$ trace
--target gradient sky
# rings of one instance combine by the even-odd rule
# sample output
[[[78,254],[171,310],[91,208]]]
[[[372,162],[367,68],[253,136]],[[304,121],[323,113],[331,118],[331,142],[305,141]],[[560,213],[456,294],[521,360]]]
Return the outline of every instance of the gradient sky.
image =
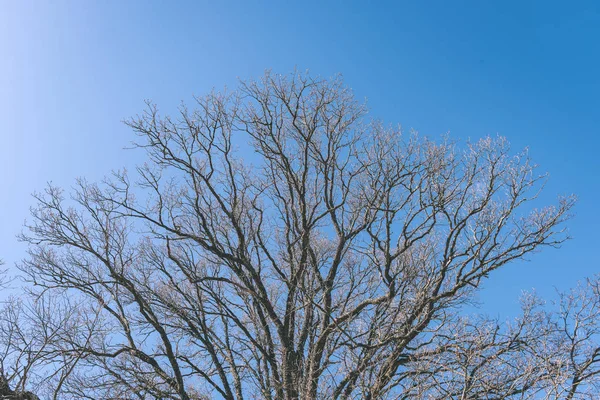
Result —
[[[266,68],[284,74],[296,68],[327,77],[340,72],[359,98],[367,98],[373,116],[435,138],[449,131],[452,138],[463,140],[498,134],[507,136],[516,151],[528,145],[533,159],[551,174],[543,199],[549,204],[557,194],[575,193],[579,198],[575,219],[568,224],[574,239],[558,250],[549,249],[494,273],[481,294],[485,309],[498,315],[514,315],[520,291],[535,288],[545,297],[552,295],[553,287],[566,288],[600,271],[597,252],[600,242],[600,156],[600,2],[504,1],[438,1],[392,2],[310,1],[291,2],[219,1],[42,1],[36,2],[0,0],[0,256],[10,266],[23,257],[26,249],[15,238],[34,203],[30,193],[43,189],[47,181],[69,189],[79,175],[97,181],[112,170],[140,163],[139,153],[123,150],[134,137],[121,121],[143,110],[143,99],[151,99],[163,110],[172,110],[182,102],[215,88],[236,85],[237,80],[261,76]]]

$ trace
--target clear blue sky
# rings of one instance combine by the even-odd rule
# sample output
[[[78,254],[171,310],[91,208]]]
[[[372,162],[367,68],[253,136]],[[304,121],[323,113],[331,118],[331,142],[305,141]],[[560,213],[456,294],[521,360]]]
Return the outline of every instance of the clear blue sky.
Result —
[[[559,250],[548,249],[528,262],[515,263],[492,276],[481,297],[491,312],[512,312],[521,290],[535,287],[543,294],[552,293],[552,286],[569,287],[582,278],[598,272],[600,171],[599,145],[600,105],[600,2],[461,1],[377,2],[325,1],[276,2],[178,1],[46,1],[34,2],[0,0],[0,257],[11,264],[24,256],[24,247],[15,240],[33,202],[30,194],[50,181],[68,188],[79,175],[96,181],[113,169],[134,164],[139,154],[121,149],[134,137],[121,121],[144,109],[143,99],[151,99],[167,110],[214,87],[234,86],[238,78],[258,77],[268,68],[284,74],[297,67],[325,77],[340,72],[359,97],[366,98],[375,116],[434,137],[449,131],[453,138],[465,139],[498,133],[508,137],[516,150],[529,145],[533,157],[551,176],[546,192],[548,202],[558,193],[579,195],[576,218],[569,225],[574,239]]]

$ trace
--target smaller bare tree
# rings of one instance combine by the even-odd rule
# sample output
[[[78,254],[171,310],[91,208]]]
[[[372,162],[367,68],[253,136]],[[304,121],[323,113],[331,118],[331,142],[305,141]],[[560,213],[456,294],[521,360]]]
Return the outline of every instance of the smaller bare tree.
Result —
[[[0,399],[29,400],[39,399],[38,394],[50,399],[57,399],[68,377],[73,371],[81,355],[71,345],[70,337],[84,328],[81,322],[81,312],[66,297],[53,295],[47,292],[37,293],[32,292],[29,287],[19,287],[19,296],[13,295],[0,302]],[[9,285],[17,276],[11,276],[3,281],[2,289],[11,289]]]
[[[565,399],[597,399],[600,392],[600,276],[587,280],[568,292],[560,293],[560,298],[557,303],[558,309],[553,319],[553,335],[548,339],[548,344],[558,349],[560,355],[555,362],[560,368],[561,373],[556,375],[554,382],[553,392],[563,394]]]

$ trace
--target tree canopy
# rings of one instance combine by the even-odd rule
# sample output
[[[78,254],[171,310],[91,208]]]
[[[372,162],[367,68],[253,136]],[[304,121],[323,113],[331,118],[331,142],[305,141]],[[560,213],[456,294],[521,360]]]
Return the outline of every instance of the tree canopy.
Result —
[[[299,73],[285,76],[267,73],[260,81],[242,82],[235,91],[198,97],[192,110],[182,105],[177,116],[164,116],[151,102],[144,113],[126,122],[138,136],[136,146],[146,152],[147,161],[132,174],[122,170],[98,184],[81,180],[70,194],[51,186],[39,195],[22,239],[29,244],[29,255],[19,266],[31,286],[31,300],[14,299],[5,306],[1,317],[2,373],[20,387],[34,386],[47,398],[160,399],[393,399],[573,398],[598,394],[598,281],[593,279],[561,297],[556,311],[548,311],[533,293],[522,298],[523,315],[508,323],[461,312],[483,282],[496,269],[546,247],[557,247],[568,238],[564,224],[574,203],[573,197],[559,198],[554,206],[533,208],[546,179],[525,151],[513,154],[506,139],[495,136],[460,145],[447,138],[435,140],[369,119],[366,106],[357,101],[339,77],[327,80]]]

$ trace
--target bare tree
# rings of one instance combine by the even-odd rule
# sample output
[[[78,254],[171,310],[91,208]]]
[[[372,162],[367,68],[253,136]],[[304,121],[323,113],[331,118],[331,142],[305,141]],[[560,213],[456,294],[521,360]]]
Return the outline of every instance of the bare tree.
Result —
[[[198,399],[213,398],[318,399],[379,398],[524,398],[550,392],[567,381],[556,376],[570,370],[573,395],[593,386],[578,383],[595,376],[597,354],[583,345],[596,339],[593,332],[567,322],[574,314],[564,314],[564,334],[571,339],[572,355],[563,365],[555,317],[536,311],[536,302],[525,302],[522,319],[501,327],[495,320],[468,320],[459,311],[493,270],[547,246],[558,246],[567,238],[562,225],[575,201],[564,197],[554,206],[539,209],[531,207],[545,181],[525,152],[513,155],[505,138],[486,138],[462,147],[446,139],[438,142],[366,119],[366,109],[339,80],[314,79],[301,73],[287,76],[267,74],[260,82],[242,83],[236,92],[198,97],[195,111],[182,106],[177,117],[161,116],[154,104],[127,124],[140,136],[138,147],[145,149],[149,161],[138,169],[134,178],[121,171],[99,185],[81,181],[69,198],[54,186],[37,196],[38,204],[23,239],[29,243],[29,256],[20,266],[30,281],[44,292],[56,293],[78,304],[77,322],[61,335],[60,347],[78,367],[63,380],[60,390],[66,398]],[[565,300],[569,311],[576,305]]]
[[[560,350],[561,357],[558,359],[562,368],[562,374],[557,376],[554,380],[555,387],[554,391],[558,393],[565,393],[564,397],[568,399],[581,398],[592,399],[597,398],[600,391],[600,277],[594,277],[567,293],[561,293],[554,324],[556,336],[553,341]]]

